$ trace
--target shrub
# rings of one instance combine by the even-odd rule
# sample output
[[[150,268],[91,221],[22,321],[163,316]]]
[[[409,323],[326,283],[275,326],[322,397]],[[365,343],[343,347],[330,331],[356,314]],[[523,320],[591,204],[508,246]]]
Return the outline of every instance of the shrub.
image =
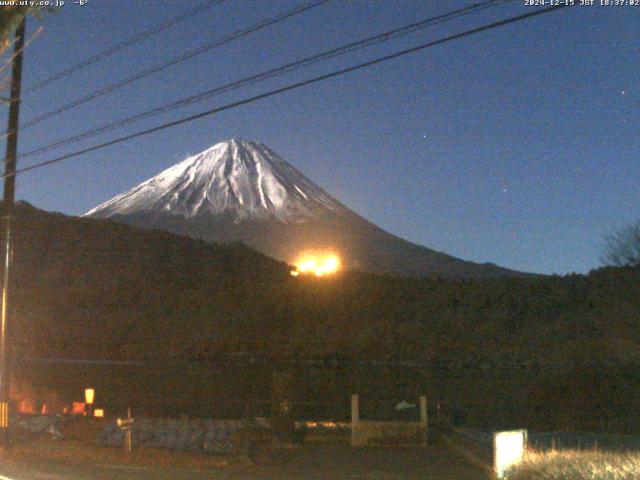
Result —
[[[524,462],[510,470],[507,479],[512,480],[618,480],[628,480],[640,478],[640,453],[617,453],[569,450],[565,451],[552,450],[543,452],[529,451]]]

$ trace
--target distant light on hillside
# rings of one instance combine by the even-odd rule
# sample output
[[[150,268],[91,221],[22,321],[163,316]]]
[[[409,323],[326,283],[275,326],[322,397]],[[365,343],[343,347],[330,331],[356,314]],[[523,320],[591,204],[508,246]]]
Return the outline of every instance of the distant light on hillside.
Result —
[[[334,274],[340,269],[341,265],[340,260],[336,255],[320,256],[312,256],[306,255],[296,262],[296,269],[290,272],[292,276],[298,276],[301,274],[311,274],[317,277],[321,277]]]

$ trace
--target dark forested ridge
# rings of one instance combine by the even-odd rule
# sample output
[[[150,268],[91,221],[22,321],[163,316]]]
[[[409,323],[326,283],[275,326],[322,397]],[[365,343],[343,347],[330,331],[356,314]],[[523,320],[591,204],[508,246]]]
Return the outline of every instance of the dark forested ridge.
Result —
[[[448,382],[459,372],[472,372],[490,379],[475,382],[478,402],[500,391],[514,402],[569,402],[578,409],[582,403],[611,409],[612,399],[628,398],[636,403],[637,367],[640,363],[640,269],[607,268],[580,275],[461,281],[398,278],[353,272],[322,279],[289,276],[289,267],[241,245],[213,245],[159,231],[145,231],[110,221],[71,217],[41,211],[23,203],[17,209],[13,298],[15,309],[10,331],[15,359],[39,357],[158,361],[180,360],[205,362],[222,354],[307,358],[338,358],[427,365],[434,372],[429,394],[453,404],[461,394]],[[506,378],[518,379],[506,386]]]

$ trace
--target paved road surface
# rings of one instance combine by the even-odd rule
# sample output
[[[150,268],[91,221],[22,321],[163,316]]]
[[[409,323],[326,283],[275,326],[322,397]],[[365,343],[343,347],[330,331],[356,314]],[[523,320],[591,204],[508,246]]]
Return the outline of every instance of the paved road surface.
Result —
[[[66,464],[58,462],[46,462],[13,464],[0,459],[0,480],[111,480],[115,478],[125,480],[166,480],[170,479],[193,480],[218,479],[222,480],[241,479],[305,480],[326,479],[334,480],[359,479],[376,480],[399,479],[442,480],[487,480],[489,475],[470,464],[462,457],[448,449],[444,444],[437,443],[425,449],[373,448],[352,448],[344,444],[322,445],[308,445],[295,449],[262,449],[257,452],[256,465],[243,468],[218,468],[214,470],[202,471],[188,469],[156,468],[101,464]]]

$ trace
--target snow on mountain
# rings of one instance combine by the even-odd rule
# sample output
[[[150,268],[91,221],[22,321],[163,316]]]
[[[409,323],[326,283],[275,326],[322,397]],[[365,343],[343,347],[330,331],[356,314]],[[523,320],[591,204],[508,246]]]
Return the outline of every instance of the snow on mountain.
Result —
[[[265,145],[259,143],[234,138],[220,143],[165,170],[154,177],[87,212],[85,216],[105,218],[142,212],[154,212],[191,218],[209,214],[230,214],[236,222],[249,219],[276,219],[282,222],[293,223],[328,214],[343,214],[350,211],[342,205]]]

